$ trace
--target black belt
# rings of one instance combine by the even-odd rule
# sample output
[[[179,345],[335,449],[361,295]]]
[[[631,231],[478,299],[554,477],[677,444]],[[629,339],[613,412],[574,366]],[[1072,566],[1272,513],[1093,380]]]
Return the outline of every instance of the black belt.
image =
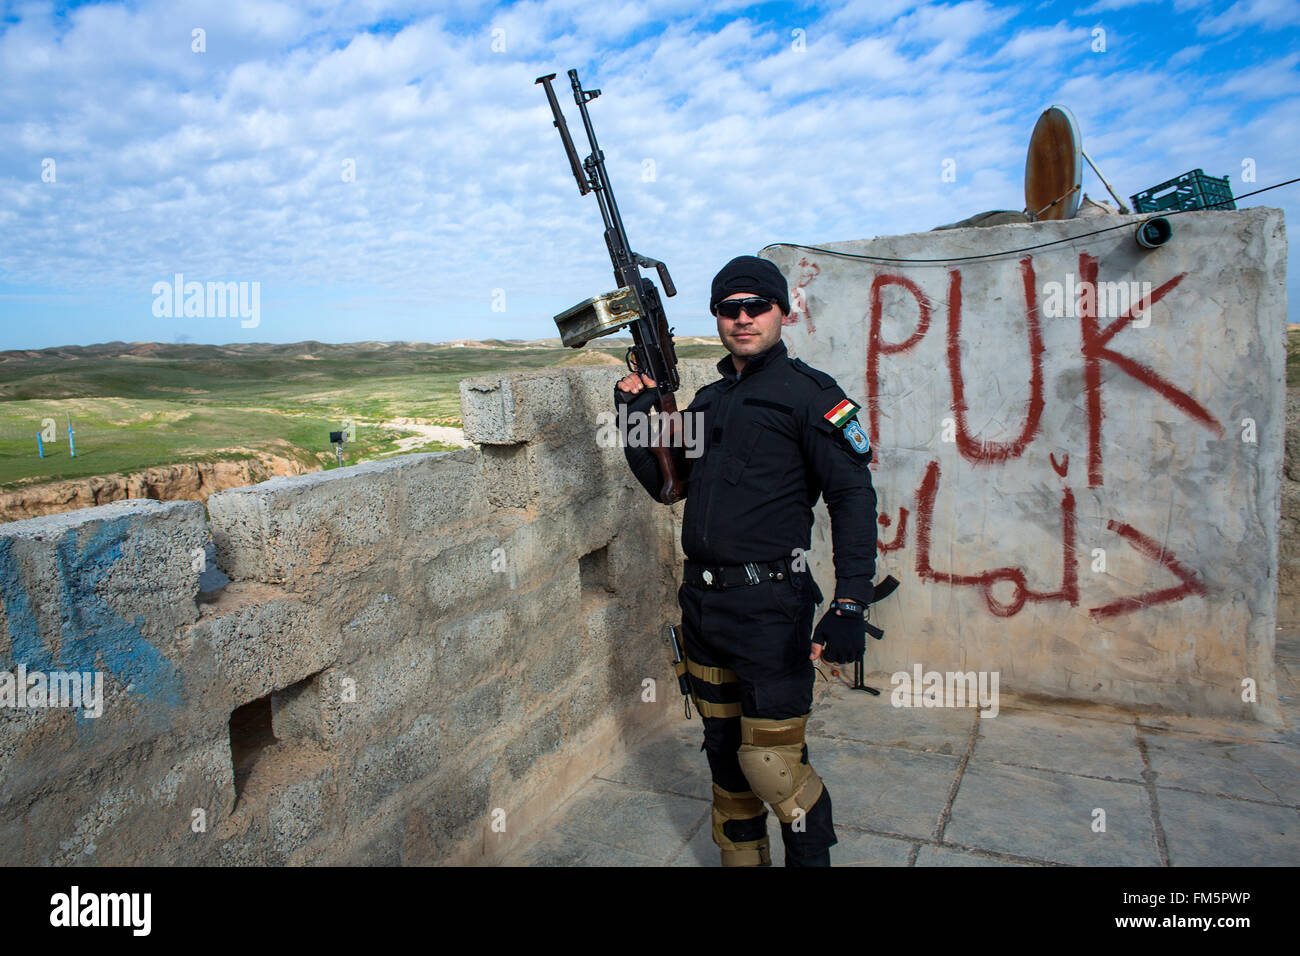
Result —
[[[718,590],[757,585],[770,580],[783,580],[792,575],[789,558],[768,562],[750,562],[738,565],[705,565],[688,559],[684,563],[684,581],[695,586]]]

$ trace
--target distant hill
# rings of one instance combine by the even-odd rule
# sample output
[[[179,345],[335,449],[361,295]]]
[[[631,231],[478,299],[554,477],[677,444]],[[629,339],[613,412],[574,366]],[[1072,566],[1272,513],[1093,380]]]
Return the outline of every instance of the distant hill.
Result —
[[[608,365],[615,376],[631,339],[607,337],[578,350],[563,348],[558,338],[535,340],[461,340],[456,342],[250,343],[219,345],[117,341],[98,344],[0,352],[0,489],[29,488],[54,481],[137,474],[151,467],[236,460],[282,460],[306,471],[337,466],[329,434],[354,422],[356,439],[345,446],[346,464],[411,450],[411,430],[399,427],[402,420],[455,428],[460,426],[459,382],[466,377],[501,371],[576,365]],[[679,358],[719,358],[724,352],[716,337],[678,337]],[[67,436],[69,419],[74,429],[76,456],[71,456]],[[445,450],[446,446],[431,440],[417,450]],[[43,458],[38,455],[37,433],[42,435]]]
[[[576,354],[606,354],[621,361],[631,338],[602,338],[579,350],[564,349],[557,338],[537,340],[461,340],[449,343],[391,342],[326,343],[310,341],[283,344],[249,343],[218,345],[116,341],[87,346],[61,346],[38,350],[0,351],[0,402],[101,396],[216,400],[278,404],[302,394],[358,385],[375,377],[452,376],[459,378],[510,368],[532,368],[552,366]],[[722,351],[719,340],[705,337],[682,337],[677,340],[680,358],[718,356]],[[322,403],[314,400],[306,404],[316,408]],[[408,409],[397,412],[420,417]]]
[[[34,350],[29,349],[0,351],[0,365],[46,360],[65,361],[113,358],[146,358],[177,361],[208,361],[224,358],[313,358],[437,353],[448,349],[511,350],[563,349],[560,338],[555,337],[535,340],[499,339],[476,340],[462,339],[445,342],[386,342],[324,343],[312,340],[285,344],[263,343],[235,343],[220,345],[184,343],[132,342],[114,341],[86,346],[70,345]],[[587,348],[605,349],[626,348],[632,344],[631,337],[606,337],[593,341]],[[677,336],[674,341],[679,346],[700,345],[722,347],[717,336]]]

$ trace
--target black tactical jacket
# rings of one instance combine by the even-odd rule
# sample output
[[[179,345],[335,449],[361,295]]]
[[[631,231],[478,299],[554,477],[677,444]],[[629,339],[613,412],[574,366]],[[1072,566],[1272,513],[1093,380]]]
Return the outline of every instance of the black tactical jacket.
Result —
[[[703,563],[731,565],[790,557],[794,548],[809,549],[814,505],[824,495],[830,515],[837,594],[869,602],[875,569],[877,504],[868,466],[871,450],[859,452],[843,431],[849,421],[834,425],[824,417],[847,398],[833,378],[789,356],[783,341],[749,360],[739,376],[729,354],[717,364],[723,378],[700,389],[685,413],[699,413],[695,431],[704,453],[692,459],[680,448],[673,452],[680,473],[688,482],[681,544],[687,558]],[[625,457],[638,480],[657,501],[662,483],[658,464],[647,447],[625,447]],[[629,402],[629,413],[648,410],[654,399],[648,389]],[[628,398],[615,387],[616,405]]]

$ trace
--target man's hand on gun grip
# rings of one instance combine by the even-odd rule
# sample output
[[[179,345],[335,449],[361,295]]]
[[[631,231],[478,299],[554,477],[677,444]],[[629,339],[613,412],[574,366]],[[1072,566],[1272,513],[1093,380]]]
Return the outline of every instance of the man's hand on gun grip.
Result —
[[[617,391],[633,396],[639,394],[646,388],[653,388],[656,384],[654,380],[643,374],[638,375],[634,370],[617,382]],[[629,362],[634,369],[639,368],[634,356],[629,356]]]
[[[655,382],[644,374],[629,373],[617,383],[618,390],[629,395],[636,395],[640,393],[646,388],[651,388],[655,387]]]

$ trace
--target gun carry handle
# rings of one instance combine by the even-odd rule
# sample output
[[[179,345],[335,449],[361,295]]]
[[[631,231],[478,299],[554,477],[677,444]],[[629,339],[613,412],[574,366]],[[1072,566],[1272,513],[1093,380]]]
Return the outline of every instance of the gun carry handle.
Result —
[[[666,296],[671,297],[675,296],[676,292],[675,286],[670,277],[666,265],[662,262],[656,262],[655,266],[662,283],[664,290]]]
[[[663,262],[646,257],[637,253],[633,253],[638,265],[644,268],[654,267],[659,275],[666,296],[671,297],[675,296],[676,292],[675,286],[671,279],[666,266]]]
[[[554,117],[554,125],[560,133],[565,150],[580,191],[580,195],[584,195],[593,188],[584,172],[571,138],[567,125],[551,84],[556,75],[554,73],[536,78],[535,84],[542,84]]]

